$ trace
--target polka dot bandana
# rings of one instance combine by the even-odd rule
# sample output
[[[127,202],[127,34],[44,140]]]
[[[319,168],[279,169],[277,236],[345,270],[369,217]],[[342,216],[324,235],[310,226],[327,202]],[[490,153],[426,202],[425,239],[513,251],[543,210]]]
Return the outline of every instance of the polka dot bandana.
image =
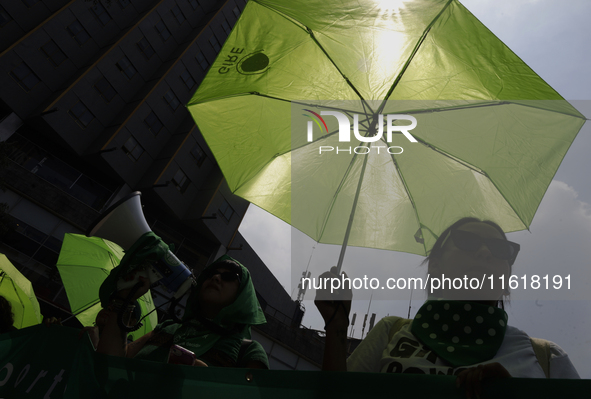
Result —
[[[421,342],[429,347],[440,357],[456,367],[481,363],[494,357],[502,342],[505,334],[508,316],[503,310],[496,307],[476,303],[459,301],[429,300],[419,309],[412,323],[411,331]]]

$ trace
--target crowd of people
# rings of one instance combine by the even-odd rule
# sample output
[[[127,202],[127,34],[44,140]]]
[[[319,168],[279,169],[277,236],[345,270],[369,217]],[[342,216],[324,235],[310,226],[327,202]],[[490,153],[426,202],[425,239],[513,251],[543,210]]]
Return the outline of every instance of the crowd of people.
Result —
[[[475,297],[473,291],[441,288],[429,293],[427,300],[412,319],[390,316],[379,321],[351,355],[347,357],[347,334],[352,296],[351,287],[343,287],[336,297],[322,297],[326,293],[318,289],[315,303],[325,322],[326,335],[322,370],[347,371],[377,373],[415,373],[456,376],[457,386],[465,390],[467,397],[477,397],[482,394],[484,385],[509,377],[534,378],[580,378],[565,352],[556,343],[534,338],[510,325],[504,306],[511,293],[500,284],[488,290],[479,290]],[[264,348],[251,338],[251,327],[266,323],[248,268],[228,256],[223,256],[205,268],[199,276],[187,299],[186,308],[181,320],[169,320],[157,325],[153,331],[131,342],[127,341],[127,332],[117,320],[121,316],[129,323],[135,323],[133,302],[150,288],[148,279],[140,278],[141,286],[131,294],[129,289],[113,292],[107,305],[97,316],[95,326],[87,327],[97,352],[111,355],[204,367],[234,367],[268,369],[269,363]],[[457,221],[440,234],[425,261],[430,276],[465,276],[478,278],[484,274],[496,276],[509,276],[520,249],[518,244],[508,241],[501,227],[494,222],[468,217]],[[0,296],[0,333],[14,330],[10,303]],[[319,277],[326,278],[339,278],[334,268]]]

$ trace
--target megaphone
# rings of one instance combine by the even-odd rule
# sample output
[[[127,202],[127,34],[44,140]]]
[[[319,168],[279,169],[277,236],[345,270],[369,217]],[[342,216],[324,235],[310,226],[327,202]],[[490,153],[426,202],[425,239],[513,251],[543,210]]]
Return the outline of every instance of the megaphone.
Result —
[[[87,232],[87,236],[96,236],[114,242],[123,248],[127,252],[144,234],[152,232],[144,217],[140,200],[141,192],[137,191],[130,194],[116,203],[103,213],[91,226]],[[135,270],[133,274],[117,281],[117,290],[131,288],[139,281],[139,277],[146,277],[150,282],[151,286],[162,284],[166,290],[173,294],[175,299],[179,298],[192,286],[193,278],[191,271],[169,250],[167,245],[159,239],[159,244],[164,251],[164,256],[154,261],[147,262],[141,269]]]

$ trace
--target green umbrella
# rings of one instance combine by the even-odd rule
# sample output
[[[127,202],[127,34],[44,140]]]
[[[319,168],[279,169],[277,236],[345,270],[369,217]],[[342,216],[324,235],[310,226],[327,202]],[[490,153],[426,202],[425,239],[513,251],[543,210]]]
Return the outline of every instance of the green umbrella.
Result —
[[[230,190],[303,231],[318,242],[395,250],[424,255],[444,228],[465,215],[495,220],[506,232],[527,229],[550,182],[585,118],[535,73],[456,0],[415,0],[403,1],[347,0],[300,1],[282,0],[251,0],[188,106],[198,126],[226,178]],[[413,117],[417,124],[407,135],[399,126],[411,124]],[[384,125],[393,125],[390,138],[380,120],[382,114]]]
[[[69,300],[72,312],[84,326],[89,326],[94,324],[96,316],[101,309],[99,294],[99,288],[112,269],[117,266],[124,255],[123,249],[116,244],[98,237],[87,237],[82,235],[67,233],[64,237],[57,264],[58,269]],[[143,320],[144,326],[135,332],[131,333],[135,339],[151,331],[157,325],[157,316],[155,312]],[[154,309],[151,293],[148,292],[138,300],[143,316]]]
[[[13,326],[20,329],[41,323],[42,318],[38,301],[35,295],[30,281],[19,272],[12,264],[4,254],[0,254],[0,295],[6,298],[11,304],[14,317],[14,321]]]

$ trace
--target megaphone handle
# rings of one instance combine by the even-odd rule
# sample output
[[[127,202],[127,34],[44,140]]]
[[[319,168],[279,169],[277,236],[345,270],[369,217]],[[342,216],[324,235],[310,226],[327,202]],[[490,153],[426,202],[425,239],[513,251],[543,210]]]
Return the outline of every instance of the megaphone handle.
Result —
[[[131,289],[127,297],[128,298],[122,298],[124,301],[123,305],[118,311],[117,317],[117,321],[119,328],[123,331],[128,332],[132,332],[137,330],[144,326],[142,322],[138,322],[133,326],[127,326],[124,322],[124,317],[129,305],[131,304],[131,300],[139,288],[143,285],[143,281],[138,281]]]

